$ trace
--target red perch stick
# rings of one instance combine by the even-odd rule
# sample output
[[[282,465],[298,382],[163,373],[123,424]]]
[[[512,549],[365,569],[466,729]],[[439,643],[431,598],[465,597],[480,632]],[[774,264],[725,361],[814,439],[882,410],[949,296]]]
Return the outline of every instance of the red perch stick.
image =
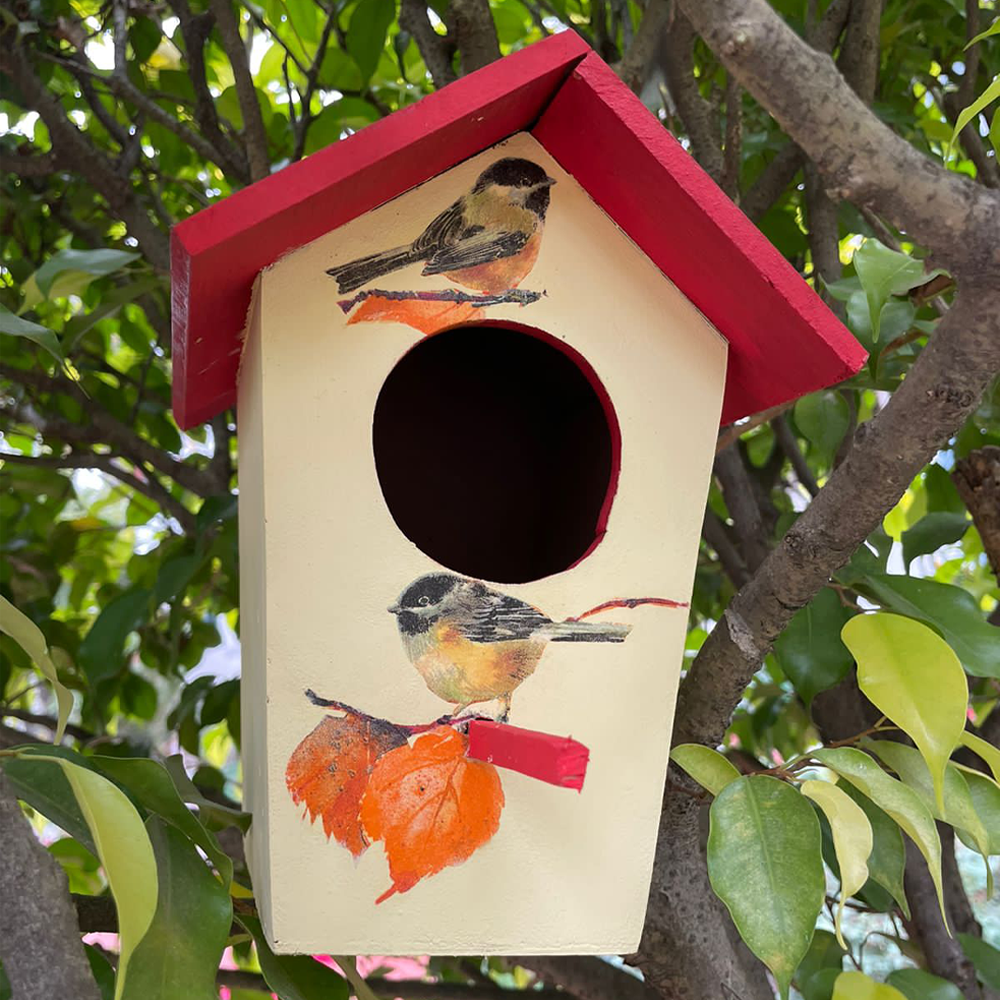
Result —
[[[479,720],[470,723],[468,734],[469,742],[467,756],[494,764],[558,786],[582,790],[590,752],[586,746],[568,737],[559,737],[506,724]]]

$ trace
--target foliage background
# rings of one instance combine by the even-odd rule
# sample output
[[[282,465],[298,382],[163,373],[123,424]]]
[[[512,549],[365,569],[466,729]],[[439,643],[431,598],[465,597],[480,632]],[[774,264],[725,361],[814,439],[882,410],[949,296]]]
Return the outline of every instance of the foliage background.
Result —
[[[968,725],[995,746],[998,739],[997,569],[1000,564],[1000,434],[997,337],[997,112],[986,103],[952,143],[961,110],[996,89],[1000,50],[996,36],[966,47],[995,18],[995,0],[783,0],[746,6],[619,0],[400,0],[267,0],[261,4],[195,0],[4,0],[0,7],[5,134],[1,137],[0,408],[4,460],[0,493],[0,593],[41,628],[56,671],[76,701],[64,744],[91,758],[181,760],[198,789],[183,791],[247,885],[238,836],[240,717],[234,649],[238,620],[236,423],[232,412],[183,435],[170,416],[169,225],[494,59],[560,29],[578,31],[619,73],[849,325],[873,359],[851,382],[721,432],[692,605],[679,741],[714,743],[743,774],[778,768],[812,746],[857,736],[878,718],[857,688],[854,659],[838,636],[849,617],[876,605],[926,622],[955,647],[969,676]],[[721,982],[740,998],[771,996],[761,966],[743,949],[708,886],[698,816],[708,805],[672,770],[644,949],[632,959],[647,981],[587,959],[435,959],[429,968],[452,992],[409,982],[388,995],[469,996],[540,981],[578,996],[717,996]],[[916,964],[955,984],[969,1000],[996,995],[1000,954],[981,943],[964,949],[944,932],[919,858],[906,862],[910,920],[884,890],[855,897],[848,959],[820,933],[794,982],[846,961],[877,975]],[[45,765],[7,776],[46,840],[65,830],[47,849],[66,874],[83,929],[113,929],[108,862],[75,819],[42,808]],[[10,635],[0,635],[0,747],[52,739],[58,708],[35,663]],[[237,899],[236,971],[218,975],[252,996],[262,969],[282,995],[313,997],[341,989],[299,967],[277,971],[251,947],[252,904]],[[893,398],[932,340],[959,346],[963,333],[939,332],[950,313],[952,326],[980,332],[974,347],[925,362],[940,384],[969,375],[949,410],[892,408]],[[952,829],[941,823],[949,915],[963,933],[982,943],[985,891],[977,868],[959,878]],[[192,840],[178,842],[136,769],[116,775],[138,802],[159,861],[174,851],[180,873]],[[180,940],[175,960],[215,970],[226,909],[206,906],[173,922],[207,921],[201,939]],[[731,605],[752,625],[755,651],[740,662],[719,625]],[[732,25],[777,32],[771,67],[746,56]],[[58,904],[37,883],[13,923],[26,928],[31,895],[48,915]],[[873,124],[875,116],[922,159],[908,162]],[[816,580],[781,572],[793,541],[797,566],[814,564]],[[57,950],[32,959],[36,967],[72,962]],[[214,891],[190,865],[188,891]],[[791,35],[809,40],[811,56],[789,47]],[[90,953],[106,989],[107,958]],[[975,196],[953,184],[959,176],[975,179]],[[860,100],[824,83],[835,74]],[[828,975],[807,997],[831,996]],[[955,190],[973,207],[959,219]],[[835,129],[840,119],[858,123],[853,135]],[[858,154],[850,175],[837,159]],[[183,982],[169,996],[197,995]]]

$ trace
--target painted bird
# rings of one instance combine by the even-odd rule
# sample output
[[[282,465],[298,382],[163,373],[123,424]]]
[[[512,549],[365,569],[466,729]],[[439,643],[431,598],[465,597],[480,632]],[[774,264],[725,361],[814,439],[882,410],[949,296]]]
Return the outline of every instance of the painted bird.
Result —
[[[623,642],[632,626],[612,623],[555,622],[532,605],[489,588],[481,582],[452,574],[436,572],[421,576],[408,587],[388,610],[395,616],[406,653],[433,694],[457,706],[453,714],[458,715],[471,704],[500,698],[504,705],[504,719],[509,714],[512,692],[534,671],[548,642]]]
[[[488,294],[498,294],[516,287],[530,272],[537,258],[553,179],[539,165],[522,158],[502,158],[482,172],[471,190],[438,215],[413,243],[368,256],[330,269],[326,273],[337,279],[340,293],[351,292],[374,279],[419,262],[424,262],[423,275],[445,274],[455,282]]]

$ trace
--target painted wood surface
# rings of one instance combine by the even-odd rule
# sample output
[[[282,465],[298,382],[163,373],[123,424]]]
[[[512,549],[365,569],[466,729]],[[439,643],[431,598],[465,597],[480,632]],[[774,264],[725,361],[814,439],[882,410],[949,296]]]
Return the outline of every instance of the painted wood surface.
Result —
[[[658,596],[682,602],[690,597],[725,376],[726,342],[529,134],[520,134],[287,256],[263,274],[240,390],[241,432],[253,469],[241,485],[241,531],[259,556],[244,562],[240,607],[257,644],[244,661],[243,701],[254,727],[245,734],[246,774],[254,780],[251,850],[256,898],[271,942],[281,952],[508,953],[622,953],[638,946],[646,903],[687,621],[686,609],[648,605],[599,609],[607,600]],[[372,447],[372,419],[380,389],[401,356],[426,340],[409,316],[383,313],[351,322],[368,299],[342,309],[337,275],[356,261],[409,245],[499,158],[530,158],[555,180],[535,260],[517,285],[529,297],[479,307],[479,319],[536,327],[585,358],[609,395],[620,429],[620,470],[603,537],[575,566],[530,583],[487,585],[500,603],[504,628],[526,630],[496,660],[477,658],[466,678],[447,673],[464,644],[439,622],[435,603],[449,588],[451,567],[437,564],[398,530],[380,489]],[[508,704],[511,726],[570,737],[590,753],[580,793],[477,760],[441,715],[492,690],[498,697],[468,709],[496,720]],[[427,261],[414,260],[368,282],[390,305],[414,290],[439,294],[467,287],[451,273],[423,274]],[[447,851],[420,852],[442,832],[423,829],[418,796],[439,794],[443,775],[461,774],[460,802],[475,801],[474,812],[447,811]],[[356,754],[370,786],[355,798],[338,783],[335,801],[316,801],[310,790],[329,750],[338,761]],[[452,424],[477,421],[471,405],[434,428],[412,429],[409,444],[418,453],[450,448]],[[522,674],[514,687],[495,687],[494,668],[507,657]],[[462,599],[491,600],[470,583]],[[423,609],[435,618],[431,632],[418,626]],[[506,471],[498,466],[495,489],[503,491]],[[490,428],[484,427],[481,448],[491,448]]]

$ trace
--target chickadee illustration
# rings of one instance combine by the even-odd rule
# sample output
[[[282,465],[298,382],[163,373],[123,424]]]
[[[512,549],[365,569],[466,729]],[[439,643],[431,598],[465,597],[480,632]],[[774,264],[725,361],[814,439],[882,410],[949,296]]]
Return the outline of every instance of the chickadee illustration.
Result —
[[[434,695],[456,705],[455,716],[474,703],[498,699],[504,704],[504,718],[509,714],[512,692],[534,671],[548,642],[623,642],[631,630],[631,625],[572,621],[555,622],[531,604],[489,588],[481,582],[448,573],[437,572],[421,576],[411,584],[388,610],[395,616],[406,653]]]
[[[348,293],[377,278],[418,262],[424,262],[423,275],[445,274],[455,282],[488,294],[498,294],[516,287],[532,269],[538,254],[551,187],[556,182],[540,166],[526,159],[509,157],[498,160],[481,173],[472,189],[439,214],[411,244],[378,253],[329,269],[326,273],[337,279],[340,293]]]

